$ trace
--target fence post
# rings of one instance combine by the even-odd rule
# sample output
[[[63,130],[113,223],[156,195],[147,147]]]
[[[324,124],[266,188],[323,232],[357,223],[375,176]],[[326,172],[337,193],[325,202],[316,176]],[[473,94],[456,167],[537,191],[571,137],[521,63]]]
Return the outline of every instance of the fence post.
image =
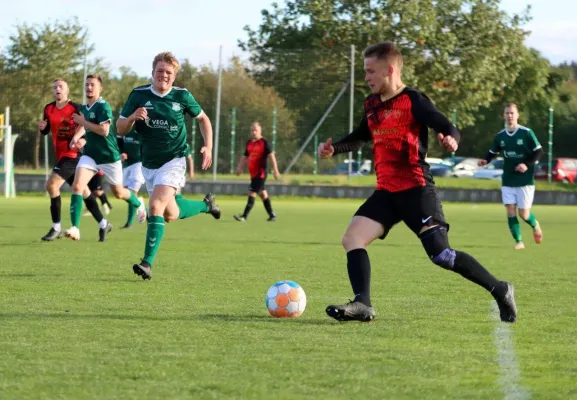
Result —
[[[547,179],[550,184],[552,180],[552,171],[553,139],[553,132],[554,114],[554,110],[552,106],[550,106],[549,110],[549,114],[548,137],[548,174]]]
[[[222,44],[219,49],[219,58],[218,75],[216,108],[215,125],[215,133],[213,154],[213,181],[216,181],[217,176],[218,156],[219,144],[220,122],[221,103],[222,83]]]
[[[236,118],[236,108],[232,108],[231,125],[231,133],[230,154],[230,174],[234,173],[235,150]]]
[[[318,152],[317,150],[319,145],[318,140],[318,134],[315,134],[314,138],[313,151],[313,161],[314,159],[313,166],[313,174],[316,175],[318,174]]]
[[[355,58],[355,46],[351,44],[350,51],[350,83],[349,112],[349,132],[353,132],[354,120],[354,94]],[[353,155],[352,151],[348,153],[348,179],[351,180],[352,170],[352,163]],[[360,163],[357,168],[357,171],[360,171]],[[316,148],[315,153],[316,155]]]

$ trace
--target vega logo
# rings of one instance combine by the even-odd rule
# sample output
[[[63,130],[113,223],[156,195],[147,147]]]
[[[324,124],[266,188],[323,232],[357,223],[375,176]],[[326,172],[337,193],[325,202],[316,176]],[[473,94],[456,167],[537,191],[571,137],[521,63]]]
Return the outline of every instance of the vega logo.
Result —
[[[159,129],[168,129],[169,125],[167,120],[155,119],[146,118],[145,120],[145,124],[150,128]]]

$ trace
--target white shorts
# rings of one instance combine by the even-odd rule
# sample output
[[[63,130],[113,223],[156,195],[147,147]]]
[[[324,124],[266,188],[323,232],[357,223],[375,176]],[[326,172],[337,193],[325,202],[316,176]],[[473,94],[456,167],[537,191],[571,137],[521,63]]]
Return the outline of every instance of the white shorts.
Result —
[[[140,189],[142,185],[145,181],[142,172],[142,163],[138,162],[124,168],[123,169],[123,178],[124,186],[129,189],[137,193]]]
[[[98,172],[98,170],[102,170],[111,185],[123,185],[123,180],[122,165],[120,160],[112,163],[104,164],[97,164],[90,156],[82,155],[77,165],[76,169],[83,168]]]
[[[527,185],[529,186],[517,187],[509,187],[503,186],[501,190],[502,192],[502,200],[504,205],[511,204],[517,205],[518,208],[523,209],[528,209],[532,207],[533,202],[534,198],[535,186],[533,185]]]
[[[166,163],[157,169],[149,169],[142,166],[142,173],[144,177],[149,196],[151,194],[155,186],[160,185],[170,186],[178,190],[182,187],[184,187],[185,182],[186,164],[186,159],[183,157],[179,158],[176,158]]]

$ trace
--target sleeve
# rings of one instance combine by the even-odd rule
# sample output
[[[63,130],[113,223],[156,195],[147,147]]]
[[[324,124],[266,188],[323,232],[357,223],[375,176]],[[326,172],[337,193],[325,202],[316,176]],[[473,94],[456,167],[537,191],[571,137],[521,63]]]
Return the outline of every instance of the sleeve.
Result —
[[[491,162],[491,161],[496,155],[500,153],[501,149],[500,140],[500,136],[498,133],[494,138],[491,146],[484,158],[487,162]]]
[[[364,115],[358,127],[349,134],[342,139],[335,143],[333,142],[334,154],[344,153],[358,150],[363,147],[365,143],[372,140],[372,136],[369,129],[368,124],[368,120]]]
[[[201,107],[193,96],[190,92],[186,91],[185,94],[183,105],[184,107],[184,111],[190,115],[191,117],[195,118],[202,113],[202,109]]]
[[[263,139],[264,143],[264,152],[265,156],[267,156],[272,153],[272,150],[270,144],[267,140]]]
[[[129,96],[119,115],[119,119],[123,119],[127,118],[135,112],[139,105],[136,98],[134,90]]]
[[[460,140],[460,133],[453,124],[449,121],[447,117],[437,110],[435,106],[427,96],[421,93],[414,91],[410,91],[408,92],[412,102],[412,111],[414,116],[417,121],[442,134],[452,136],[458,143]]]
[[[48,106],[47,104],[44,108],[43,113],[43,119],[47,121],[47,125],[46,126],[41,132],[42,135],[47,135],[51,130],[50,121],[47,111]]]
[[[525,162],[528,167],[533,165],[537,163],[544,152],[540,143],[532,130],[528,130],[528,142],[533,151]]]
[[[244,156],[247,157],[249,156],[248,145],[250,141],[247,141],[246,146],[245,144],[245,149]]]
[[[536,150],[542,149],[542,147],[540,143],[536,137],[535,133],[531,130],[529,130],[528,133],[528,141],[532,147],[531,147],[533,151],[538,151]]]
[[[125,153],[124,144],[124,137],[122,136],[116,136],[117,140],[118,148],[119,146],[120,153]]]
[[[112,122],[113,118],[113,114],[111,108],[109,104],[105,102],[105,103],[100,104],[100,106],[96,112],[96,119],[98,124],[101,125],[107,122]]]

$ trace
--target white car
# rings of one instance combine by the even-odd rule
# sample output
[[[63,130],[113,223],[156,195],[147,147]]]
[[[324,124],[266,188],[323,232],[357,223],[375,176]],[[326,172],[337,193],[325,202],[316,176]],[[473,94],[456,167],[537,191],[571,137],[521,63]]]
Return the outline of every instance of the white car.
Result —
[[[503,169],[504,161],[501,157],[493,160],[485,166],[479,169],[473,174],[472,178],[479,179],[485,179],[500,180],[503,173]]]

